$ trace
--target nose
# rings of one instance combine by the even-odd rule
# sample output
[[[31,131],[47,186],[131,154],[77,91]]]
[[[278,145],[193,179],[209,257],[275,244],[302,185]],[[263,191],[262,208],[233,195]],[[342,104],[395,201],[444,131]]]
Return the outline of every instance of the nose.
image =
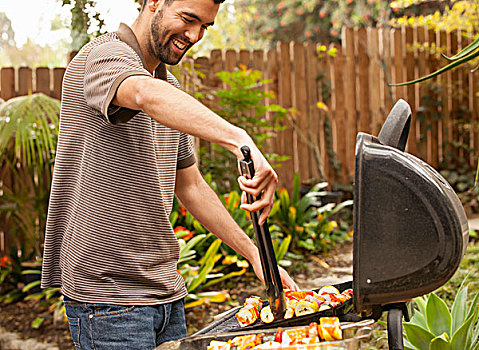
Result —
[[[188,29],[185,33],[185,35],[192,44],[194,44],[201,40],[201,39],[203,36],[204,32],[204,28],[200,25],[199,25]]]

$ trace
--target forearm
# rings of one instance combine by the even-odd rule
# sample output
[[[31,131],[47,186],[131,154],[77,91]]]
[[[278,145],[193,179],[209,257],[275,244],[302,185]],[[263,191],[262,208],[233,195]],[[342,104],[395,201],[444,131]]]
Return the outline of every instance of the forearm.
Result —
[[[259,261],[259,254],[257,249],[251,240],[238,225],[231,216],[215,193],[204,180],[200,180],[193,186],[187,189],[183,188],[181,192],[177,190],[176,194],[181,202],[190,213],[207,229],[238,253],[244,257],[251,263]]]
[[[141,110],[163,125],[223,146],[240,158],[240,147],[245,144],[254,147],[252,140],[243,129],[236,127],[219,116],[193,97],[164,81],[141,76],[134,76],[127,79],[121,84],[113,103],[132,109]]]

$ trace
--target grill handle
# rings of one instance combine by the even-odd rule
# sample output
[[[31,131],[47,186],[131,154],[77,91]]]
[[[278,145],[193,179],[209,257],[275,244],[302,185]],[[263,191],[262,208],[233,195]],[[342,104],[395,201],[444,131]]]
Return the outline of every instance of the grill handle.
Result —
[[[286,302],[283,288],[274,251],[267,221],[265,221],[263,225],[259,225],[259,217],[262,211],[250,212],[261,262],[265,282],[266,292],[270,307],[275,319],[282,319],[286,311]],[[245,159],[240,160],[240,169],[242,175],[249,179],[253,178],[255,172],[250,150],[248,146],[244,146],[240,148]],[[256,198],[250,194],[246,194],[248,203],[251,204],[260,198],[260,195]]]
[[[396,148],[404,152],[405,149],[409,133],[411,121],[411,109],[408,103],[404,99],[399,99],[391,110],[378,136],[380,143]]]

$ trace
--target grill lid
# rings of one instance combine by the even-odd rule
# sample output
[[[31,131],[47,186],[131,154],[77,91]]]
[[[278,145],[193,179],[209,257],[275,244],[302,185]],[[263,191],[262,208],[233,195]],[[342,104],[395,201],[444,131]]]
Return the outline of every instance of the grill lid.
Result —
[[[457,269],[464,254],[468,240],[468,226],[465,212],[455,192],[443,177],[429,165],[404,151],[411,121],[411,111],[409,105],[403,100],[399,100],[390,113],[378,137],[362,133],[357,135],[356,150],[354,223],[353,274],[354,304],[358,312],[370,312],[373,306],[408,299],[431,292],[447,282]]]

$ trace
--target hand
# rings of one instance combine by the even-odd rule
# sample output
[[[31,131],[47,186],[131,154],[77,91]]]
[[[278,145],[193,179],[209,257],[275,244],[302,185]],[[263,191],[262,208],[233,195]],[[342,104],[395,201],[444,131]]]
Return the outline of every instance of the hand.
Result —
[[[251,212],[263,210],[259,218],[259,224],[263,225],[269,214],[274,203],[274,197],[276,186],[278,181],[278,177],[276,173],[258,149],[250,146],[252,158],[255,170],[255,174],[252,179],[248,179],[243,176],[238,177],[238,181],[240,188],[243,192],[240,208]],[[246,193],[253,195],[255,197],[262,196],[252,204],[247,204]]]
[[[278,268],[281,280],[283,285],[283,289],[286,289],[294,291],[298,291],[300,290],[298,286],[294,281],[289,275],[286,270],[279,266],[278,267]],[[255,273],[260,280],[264,283],[264,278],[261,263],[257,264],[252,264],[254,269]]]

